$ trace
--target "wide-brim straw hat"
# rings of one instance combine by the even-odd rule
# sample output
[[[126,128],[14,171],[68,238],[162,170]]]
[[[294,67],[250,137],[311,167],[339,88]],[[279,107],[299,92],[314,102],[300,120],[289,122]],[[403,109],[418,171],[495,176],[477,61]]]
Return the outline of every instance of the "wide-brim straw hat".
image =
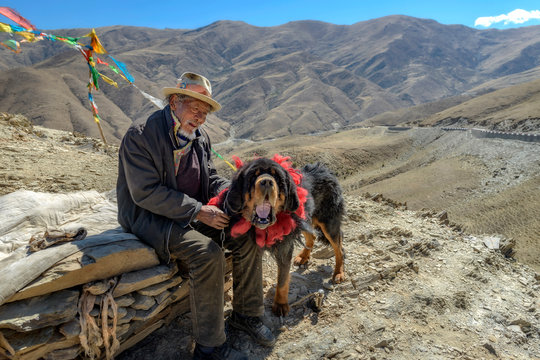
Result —
[[[202,101],[210,105],[210,112],[214,112],[221,109],[221,105],[216,101],[212,99],[212,89],[210,81],[202,75],[190,72],[184,72],[177,81],[176,87],[166,87],[162,89],[163,95],[167,97],[172,94],[181,94],[189,96]]]

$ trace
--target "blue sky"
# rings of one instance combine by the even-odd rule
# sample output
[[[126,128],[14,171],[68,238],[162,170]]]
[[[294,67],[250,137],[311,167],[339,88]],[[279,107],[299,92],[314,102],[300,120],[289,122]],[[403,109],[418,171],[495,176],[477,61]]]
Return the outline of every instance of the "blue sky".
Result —
[[[399,14],[432,19],[444,24],[460,24],[479,29],[494,28],[500,29],[540,24],[540,1],[513,1],[503,0],[479,1],[470,0],[436,1],[371,0],[367,1],[355,0],[286,0],[250,1],[228,0],[220,1],[210,0],[204,1],[198,0],[146,1],[134,0],[127,2],[110,0],[106,1],[97,0],[93,1],[31,1],[19,0],[15,1],[1,1],[0,6],[12,7],[41,30],[118,25],[146,26],[160,29],[165,28],[193,29],[204,26],[218,20],[240,20],[255,26],[274,26],[297,20],[318,20],[336,24],[349,24],[389,15]],[[12,23],[10,20],[0,15],[0,22]]]

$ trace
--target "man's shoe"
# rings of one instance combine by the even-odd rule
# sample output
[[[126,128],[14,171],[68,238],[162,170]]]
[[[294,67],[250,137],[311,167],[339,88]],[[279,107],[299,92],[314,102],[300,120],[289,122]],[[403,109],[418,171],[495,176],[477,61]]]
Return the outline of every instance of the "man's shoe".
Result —
[[[233,327],[242,330],[246,332],[259,344],[265,346],[270,346],[274,345],[276,340],[273,334],[269,328],[265,325],[259,317],[245,316],[233,311],[229,319],[229,324]]]
[[[200,345],[196,344],[193,356],[193,360],[248,360],[248,357],[242,353],[232,348],[227,341],[223,345],[214,348],[212,352],[208,353],[208,354],[203,352]]]

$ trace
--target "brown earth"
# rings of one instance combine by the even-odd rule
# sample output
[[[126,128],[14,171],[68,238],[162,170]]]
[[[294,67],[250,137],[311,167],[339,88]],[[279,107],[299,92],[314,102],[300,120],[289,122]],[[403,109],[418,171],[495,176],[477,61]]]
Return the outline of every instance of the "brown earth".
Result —
[[[405,210],[383,200],[376,201],[360,196],[346,196],[348,214],[344,228],[347,282],[337,285],[330,284],[334,262],[331,248],[318,247],[308,269],[292,269],[292,280],[289,301],[294,305],[290,314],[281,319],[270,314],[277,267],[269,255],[264,264],[266,302],[264,321],[279,338],[273,348],[264,348],[253,343],[246,335],[230,329],[229,336],[234,347],[247,354],[252,359],[540,359],[540,340],[538,330],[540,277],[529,268],[504,257],[501,252],[487,249],[481,238],[463,234],[440,224],[439,219],[430,214]],[[189,314],[159,330],[137,346],[118,357],[123,360],[152,359],[159,353],[160,359],[188,358],[192,344]],[[315,312],[308,301],[320,290],[324,295],[320,312]]]
[[[276,275],[276,266],[269,256],[264,263],[266,303],[265,321],[279,338],[276,345],[269,349],[258,346],[243,334],[231,331],[229,335],[234,346],[256,359],[540,359],[540,298],[540,275],[532,268],[510,257],[516,237],[471,234],[462,230],[466,226],[453,224],[457,215],[449,211],[451,223],[445,225],[444,214],[426,210],[409,210],[398,203],[379,196],[364,196],[367,187],[374,193],[383,189],[397,198],[409,196],[422,205],[421,197],[431,193],[425,204],[449,204],[454,196],[459,204],[469,198],[487,213],[508,204],[507,190],[518,200],[529,199],[525,210],[536,215],[538,182],[533,162],[519,159],[535,156],[536,147],[529,148],[486,139],[479,143],[465,137],[450,137],[438,130],[392,133],[382,128],[356,130],[350,133],[331,133],[262,143],[224,144],[215,147],[227,159],[232,152],[246,160],[254,154],[271,155],[279,148],[284,155],[292,155],[297,165],[316,160],[325,162],[339,175],[346,193],[347,214],[344,225],[347,281],[336,286],[330,283],[334,263],[331,250],[318,245],[309,268],[291,270],[292,282],[289,297],[293,304],[291,313],[282,319],[272,316],[270,310]],[[94,189],[106,192],[113,188],[116,178],[116,148],[102,146],[98,140],[75,134],[31,126],[24,117],[3,114],[0,118],[0,195],[20,189],[53,192],[65,192]],[[189,314],[160,329],[118,357],[123,360],[188,358],[192,343]],[[308,299],[320,290],[324,295],[320,312],[313,312]],[[502,171],[501,162],[489,164],[486,159],[504,157],[509,165]],[[511,207],[523,220],[520,230],[528,219],[515,205]],[[393,178],[401,176],[401,186],[400,192],[392,184]],[[499,250],[489,249],[486,244],[500,242]],[[218,162],[221,173],[229,174],[224,163]],[[443,154],[457,155],[445,162]],[[523,251],[539,248],[536,242]],[[439,175],[428,177],[429,170]],[[487,216],[496,220],[500,214]],[[493,196],[485,197],[491,191]]]
[[[93,189],[101,192],[110,190],[115,187],[117,170],[117,147],[110,145],[106,148],[100,140],[87,137],[80,133],[55,130],[34,126],[23,116],[0,113],[0,194],[5,194],[21,189],[44,192],[68,192],[80,190]]]

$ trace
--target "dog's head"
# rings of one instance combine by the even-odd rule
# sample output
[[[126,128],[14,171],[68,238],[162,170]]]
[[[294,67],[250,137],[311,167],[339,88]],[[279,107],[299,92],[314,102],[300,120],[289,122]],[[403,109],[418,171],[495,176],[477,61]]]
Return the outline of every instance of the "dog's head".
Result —
[[[300,205],[295,184],[291,175],[279,164],[272,160],[264,158],[259,158],[244,165],[237,171],[233,178],[224,204],[226,212],[230,215],[235,215],[239,214],[250,223],[260,229],[264,229],[274,224],[277,220],[276,215],[281,212],[293,212],[297,210]]]

